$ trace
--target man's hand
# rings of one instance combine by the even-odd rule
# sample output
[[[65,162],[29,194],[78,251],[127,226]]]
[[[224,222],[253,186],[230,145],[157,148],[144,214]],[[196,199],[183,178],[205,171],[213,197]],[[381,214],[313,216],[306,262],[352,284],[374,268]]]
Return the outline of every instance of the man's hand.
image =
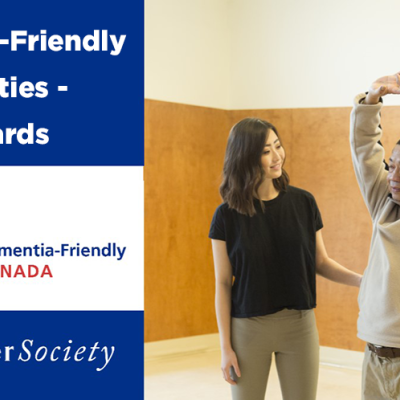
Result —
[[[400,72],[393,75],[385,76],[380,78],[373,82],[370,88],[367,96],[363,104],[376,104],[379,102],[379,98],[388,94],[400,94]]]

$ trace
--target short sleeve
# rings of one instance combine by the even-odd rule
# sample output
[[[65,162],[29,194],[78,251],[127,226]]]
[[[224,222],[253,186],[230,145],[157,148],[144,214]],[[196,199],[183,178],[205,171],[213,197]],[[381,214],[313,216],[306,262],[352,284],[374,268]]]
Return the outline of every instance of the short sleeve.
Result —
[[[323,223],[321,215],[317,204],[315,198],[313,198],[313,209],[316,231],[318,231],[323,228]]]
[[[223,204],[216,209],[216,210],[213,217],[209,233],[209,238],[214,239],[226,241],[225,231],[225,227],[224,214],[222,208]]]

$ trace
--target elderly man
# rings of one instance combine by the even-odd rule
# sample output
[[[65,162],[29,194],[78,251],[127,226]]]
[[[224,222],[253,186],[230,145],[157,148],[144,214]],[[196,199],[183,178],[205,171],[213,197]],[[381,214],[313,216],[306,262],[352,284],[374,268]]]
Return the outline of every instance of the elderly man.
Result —
[[[363,365],[362,384],[363,400],[400,399],[400,140],[396,143],[389,159],[388,166],[384,161],[385,154],[380,142],[382,131],[380,124],[380,112],[382,105],[382,97],[388,94],[400,94],[400,73],[378,79],[372,84],[368,93],[357,96],[351,116],[351,146],[354,168],[361,191],[373,222],[373,230],[368,264],[363,277],[359,297],[360,312],[358,322],[358,337],[367,342]]]

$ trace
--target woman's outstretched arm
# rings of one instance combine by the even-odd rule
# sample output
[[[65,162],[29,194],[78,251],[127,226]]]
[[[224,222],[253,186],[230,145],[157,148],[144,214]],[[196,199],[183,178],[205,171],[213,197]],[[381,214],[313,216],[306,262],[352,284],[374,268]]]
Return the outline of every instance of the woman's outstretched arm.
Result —
[[[362,276],[361,275],[350,270],[341,265],[334,260],[329,257],[326,251],[323,239],[321,229],[316,234],[316,272],[323,277],[338,283],[340,283],[351,286],[359,287],[361,283]]]

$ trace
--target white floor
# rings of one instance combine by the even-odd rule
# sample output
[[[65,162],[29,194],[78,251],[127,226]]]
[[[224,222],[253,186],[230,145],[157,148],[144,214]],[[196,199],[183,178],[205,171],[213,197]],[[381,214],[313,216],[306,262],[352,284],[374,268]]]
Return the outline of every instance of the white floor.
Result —
[[[220,354],[218,350],[212,350],[194,352],[165,354],[161,357],[147,357],[145,364],[145,400],[195,400],[199,399],[214,400],[231,400],[229,385],[222,378],[220,367]],[[317,400],[357,400],[361,398],[360,391],[361,373],[360,369],[349,369],[321,364]],[[278,377],[273,365],[268,384],[266,399],[277,400],[282,400],[280,392]]]

